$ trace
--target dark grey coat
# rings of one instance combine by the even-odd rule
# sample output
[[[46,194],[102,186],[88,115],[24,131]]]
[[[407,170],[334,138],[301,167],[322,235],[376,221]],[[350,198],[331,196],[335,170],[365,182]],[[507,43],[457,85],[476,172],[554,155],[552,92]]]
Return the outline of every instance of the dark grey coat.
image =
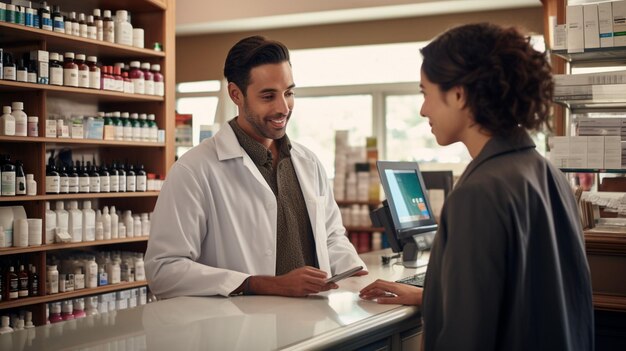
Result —
[[[589,269],[585,254],[580,221],[572,190],[563,174],[539,154],[527,133],[521,131],[516,136],[507,138],[493,137],[476,158],[470,163],[443,206],[439,230],[431,252],[425,285],[423,308],[425,350],[592,350],[594,345],[592,294]]]

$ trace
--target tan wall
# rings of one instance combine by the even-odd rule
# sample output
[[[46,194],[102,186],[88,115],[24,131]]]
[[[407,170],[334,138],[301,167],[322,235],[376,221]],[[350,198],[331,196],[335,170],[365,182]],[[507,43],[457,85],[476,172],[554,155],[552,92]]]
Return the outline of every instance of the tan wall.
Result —
[[[446,29],[460,24],[486,21],[506,25],[513,24],[525,29],[528,33],[543,34],[543,11],[541,7],[527,8],[424,17],[340,24],[253,31],[248,32],[224,33],[189,36],[177,36],[176,41],[176,74],[177,82],[182,82],[221,79],[224,61],[229,48],[240,39],[252,35],[259,34],[282,42],[291,49],[298,49],[358,45],[408,42],[429,40]]]

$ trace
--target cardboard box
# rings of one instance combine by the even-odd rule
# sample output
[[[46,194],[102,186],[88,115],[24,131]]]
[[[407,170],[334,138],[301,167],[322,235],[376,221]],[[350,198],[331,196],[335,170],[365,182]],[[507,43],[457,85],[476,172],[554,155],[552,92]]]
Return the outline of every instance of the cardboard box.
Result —
[[[605,48],[614,46],[613,31],[613,26],[612,3],[610,2],[604,2],[598,4],[598,19],[600,42],[600,47]]]
[[[598,4],[588,4],[583,6],[584,33],[584,49],[593,48],[600,48],[600,40],[598,18]]]
[[[584,44],[584,28],[583,5],[574,5],[572,6],[567,6],[566,10],[567,32],[567,47],[568,53],[579,53],[584,52],[585,45]]]
[[[616,1],[612,2],[613,24],[613,32],[614,46],[626,46],[626,1]]]
[[[604,168],[604,137],[600,136],[589,136],[587,142],[587,167],[589,168],[600,169]]]

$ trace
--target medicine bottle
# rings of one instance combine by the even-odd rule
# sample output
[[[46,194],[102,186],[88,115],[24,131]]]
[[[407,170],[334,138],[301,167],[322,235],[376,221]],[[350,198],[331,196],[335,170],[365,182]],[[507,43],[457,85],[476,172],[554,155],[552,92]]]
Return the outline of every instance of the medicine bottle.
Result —
[[[124,93],[134,94],[134,86],[132,81],[129,76],[128,65],[125,65],[122,69],[122,75],[124,82]]]
[[[110,193],[111,192],[119,192],[119,176],[117,168],[116,169],[115,164],[114,162],[108,170],[109,174]]]
[[[56,169],[53,155],[51,155],[48,161],[48,164],[46,168],[46,177],[45,181],[46,193],[51,194],[56,194],[60,193],[60,176]]]
[[[59,168],[60,188],[60,193],[67,194],[69,193],[69,178],[65,164],[61,164]]]
[[[92,193],[99,193],[101,189],[100,188],[100,177],[95,164],[91,165],[89,161],[87,161],[87,167],[89,174],[89,179],[90,187],[89,192]]]
[[[153,78],[153,74],[150,70],[150,63],[146,62],[145,62],[141,64],[141,69],[144,75],[144,93],[147,95],[155,95],[154,82]]]
[[[77,54],[76,56],[75,63],[78,68],[78,87],[86,88],[90,88],[90,70],[89,66],[85,62],[85,54]]]
[[[131,24],[128,20],[128,12],[124,10],[117,10],[115,17],[115,42],[119,44],[125,45],[132,46],[133,42],[133,28]]]
[[[155,115],[153,114],[148,114],[148,121],[150,130],[149,137],[149,141],[153,142],[157,142],[158,138],[158,127],[155,120]]]
[[[88,38],[88,24],[84,13],[80,13],[78,17],[79,35],[79,36],[84,38]]]
[[[114,23],[112,18],[111,17],[111,11],[109,10],[104,10],[103,15],[103,40],[107,42],[114,43],[115,41],[115,36]]]
[[[19,280],[18,276],[15,272],[13,266],[10,266],[6,276],[7,286],[6,285],[7,295],[6,293],[7,300],[13,300],[18,299],[19,295]]]
[[[37,266],[33,265],[30,267],[29,282],[29,296],[39,296],[39,276],[36,271],[36,267]]]
[[[132,163],[127,163],[126,168],[126,191],[129,192],[135,192],[136,190],[136,175],[134,169],[134,167]]]
[[[138,118],[138,114],[137,113],[133,113],[130,115],[130,119],[132,127],[132,140],[135,141],[141,141],[142,130],[141,125]]]
[[[95,39],[98,40],[102,41],[103,39],[103,35],[104,31],[103,26],[103,20],[101,16],[101,10],[99,9],[94,9],[93,12],[93,18],[94,24],[96,28],[96,35]]]
[[[65,18],[65,24],[64,22],[65,29],[65,33],[71,35],[75,36],[79,36],[79,25],[76,18],[76,13],[74,12],[70,12]]]
[[[63,75],[63,81],[65,86],[78,87],[78,65],[74,61],[74,57],[75,57],[74,53],[70,52],[66,52],[64,56]]]
[[[51,31],[53,30],[52,20],[51,16],[50,7],[46,5],[42,4],[42,5],[39,10],[39,14],[41,29]]]
[[[151,71],[153,75],[154,87],[154,94],[158,96],[164,96],[164,78],[162,74],[160,72],[160,65],[158,64],[152,64],[151,67]]]
[[[94,16],[88,14],[86,23],[87,27],[87,38],[96,40],[97,38],[97,29],[95,21]]]
[[[11,80],[15,81],[17,79],[16,74],[16,65],[13,59],[13,57],[11,53],[5,52],[3,57],[4,61],[3,68],[3,79],[7,80]]]
[[[0,119],[0,135],[11,136],[15,135],[15,117],[11,113],[11,106],[3,106],[3,113]]]
[[[87,56],[87,65],[89,69],[89,88],[94,89],[101,89],[101,71],[97,64],[97,56]]]
[[[27,271],[25,270],[24,265],[20,265],[20,269],[18,275],[18,294],[19,298],[24,298],[29,296],[29,276]]]
[[[62,15],[60,10],[60,6],[56,5],[53,6],[52,19],[53,31],[56,32],[61,33],[65,33],[65,26],[64,19]]]
[[[18,64],[16,66],[16,81],[21,82],[27,82],[28,80],[28,71],[23,59],[19,59]]]
[[[15,179],[15,188],[16,186],[15,193],[17,195],[26,195],[27,191],[27,187],[26,178],[23,167],[23,165],[22,161],[18,160],[16,160]]]
[[[52,85],[59,85],[59,86],[63,85],[63,67],[60,63],[60,59],[58,53],[51,52],[49,58],[49,84]]]
[[[144,169],[144,165],[140,164],[137,171],[136,172],[136,191],[139,192],[145,192],[147,189],[147,178],[146,173]]]
[[[79,187],[80,185],[79,176],[76,165],[77,161],[75,162],[70,162],[69,169],[68,168],[69,186],[69,193],[79,193]]]
[[[47,265],[46,284],[46,290],[48,295],[58,293],[59,274],[56,265],[49,265],[48,267]]]
[[[146,142],[150,141],[150,124],[145,113],[143,113],[139,115],[139,124],[141,131],[141,141]]]
[[[37,184],[35,180],[34,179],[34,175],[32,174],[27,174],[26,177],[26,185],[27,195],[30,196],[35,196],[37,193]]]
[[[15,117],[15,136],[27,136],[27,115],[23,111],[23,102],[12,102],[12,110],[11,114]]]
[[[130,61],[130,77],[133,83],[134,89],[134,94],[145,94],[145,84],[143,71],[141,71],[139,61]]]
[[[81,26],[80,22],[77,17],[76,12],[70,12],[70,19],[72,26],[71,34],[75,36],[81,36],[80,28]],[[86,29],[85,27],[85,31],[86,33]]]
[[[124,92],[124,79],[122,76],[122,67],[117,65],[113,67],[113,74],[115,85],[115,90],[119,92]]]
[[[110,175],[106,166],[106,162],[102,162],[99,172],[100,180],[100,192],[109,192],[111,191],[110,186]]]
[[[38,128],[39,130],[38,123],[38,117],[36,116],[29,116],[28,119],[27,132],[27,136],[32,137],[37,137],[38,135]]]
[[[16,167],[10,161],[10,155],[4,155],[1,168],[1,196],[16,196]]]

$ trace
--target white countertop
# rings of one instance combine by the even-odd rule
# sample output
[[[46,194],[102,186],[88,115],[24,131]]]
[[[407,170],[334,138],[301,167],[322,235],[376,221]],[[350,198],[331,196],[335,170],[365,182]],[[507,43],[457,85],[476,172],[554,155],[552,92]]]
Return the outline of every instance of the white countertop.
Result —
[[[339,282],[339,289],[304,298],[291,298],[268,296],[202,297],[183,297],[156,302],[130,309],[15,332],[10,334],[0,335],[0,350],[182,350],[245,350],[308,349],[327,347],[347,338],[362,335],[408,318],[415,318],[418,308],[398,305],[381,305],[360,299],[357,294],[360,289],[378,278],[393,280],[415,273],[416,269],[405,269],[401,264],[380,266],[380,251],[361,255],[371,273],[365,276],[349,278]]]

